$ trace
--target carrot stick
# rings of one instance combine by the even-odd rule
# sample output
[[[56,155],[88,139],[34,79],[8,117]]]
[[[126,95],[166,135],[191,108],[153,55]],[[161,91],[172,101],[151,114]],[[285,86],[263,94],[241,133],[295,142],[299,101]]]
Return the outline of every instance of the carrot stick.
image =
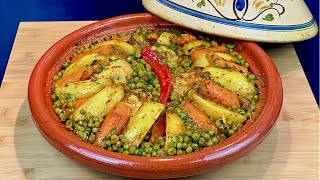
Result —
[[[192,120],[201,130],[210,129],[214,130],[216,134],[217,133],[218,133],[217,127],[215,125],[205,114],[203,111],[199,110],[196,106],[191,103],[191,101],[184,100],[181,105],[182,109],[182,112],[189,116]]]
[[[174,42],[175,43],[182,46],[183,45],[187,43],[198,39],[194,36],[189,34],[182,34],[181,36],[177,38]]]
[[[222,68],[229,68],[241,73],[244,73],[242,74],[247,75],[248,71],[249,70],[245,67],[237,64],[236,63],[225,60],[217,55],[213,54],[207,54],[206,56],[207,60],[218,65]]]
[[[116,134],[118,134],[119,135],[123,130],[128,120],[130,112],[130,107],[128,106],[123,102],[117,102],[115,106],[111,111],[105,118],[100,128],[98,134],[97,132],[96,138],[94,143],[95,145],[99,145],[105,136],[114,128],[116,128]]]
[[[114,48],[109,45],[103,45],[105,46],[101,46],[90,50],[83,53],[79,54],[72,58],[74,59],[71,60],[71,64],[74,63],[83,57],[90,54],[100,52],[106,55],[110,54],[110,51]]]
[[[224,46],[218,46],[214,47],[208,48],[203,48],[199,50],[197,50],[193,52],[192,52],[190,56],[194,63],[196,61],[198,57],[204,54],[211,52],[215,52],[220,51],[218,52],[222,51],[220,52],[226,51],[226,47]]]
[[[92,96],[78,99],[76,101],[75,100],[73,104],[75,104],[73,106],[74,110],[78,109],[82,104],[88,100],[88,99]]]
[[[60,79],[53,84],[56,85],[62,85],[68,82],[76,82],[80,81],[80,77],[81,77],[84,71],[84,69],[79,69],[79,70],[67,76]]]
[[[160,137],[165,136],[166,122],[166,117],[164,113],[153,125],[152,127],[150,139],[150,143],[153,144],[155,142],[156,138]]]
[[[199,92],[207,98],[219,104],[221,104],[226,107],[230,107],[233,105],[238,105],[236,106],[240,107],[240,102],[236,94],[228,90],[221,87],[221,86],[214,82],[214,81],[202,78],[199,78],[199,80],[195,82],[198,86],[200,90]]]

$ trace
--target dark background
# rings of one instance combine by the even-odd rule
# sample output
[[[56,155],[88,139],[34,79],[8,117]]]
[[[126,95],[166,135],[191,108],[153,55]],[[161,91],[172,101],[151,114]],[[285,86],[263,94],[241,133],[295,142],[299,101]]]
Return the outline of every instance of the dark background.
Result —
[[[2,81],[5,70],[19,23],[22,21],[51,21],[64,20],[62,21],[71,20],[99,20],[120,15],[134,13],[146,12],[142,5],[141,0],[119,0],[115,1],[103,0],[60,0],[62,1],[56,0],[0,0],[0,20],[2,27],[0,31],[0,82]],[[312,89],[317,102],[319,106],[319,34],[316,37],[306,41],[293,44],[295,48]],[[305,1],[318,24],[319,24],[319,0],[307,0]]]

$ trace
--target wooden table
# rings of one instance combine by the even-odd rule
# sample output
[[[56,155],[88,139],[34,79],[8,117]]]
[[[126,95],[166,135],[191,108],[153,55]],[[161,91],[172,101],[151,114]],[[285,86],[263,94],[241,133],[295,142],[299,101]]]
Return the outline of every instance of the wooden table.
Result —
[[[65,35],[92,22],[26,22],[20,23],[2,86],[0,90],[0,179],[101,179],[115,179],[120,177],[96,171],[70,159],[48,144],[38,131],[33,123],[28,105],[27,94],[28,83],[31,72],[39,58],[48,48]],[[319,167],[319,109],[313,96],[311,90],[293,47],[291,44],[265,45],[263,47],[275,62],[281,74],[284,90],[284,100],[282,110],[275,127],[263,143],[248,155],[215,171],[190,178],[191,179],[220,179],[224,178],[235,179],[318,179]]]

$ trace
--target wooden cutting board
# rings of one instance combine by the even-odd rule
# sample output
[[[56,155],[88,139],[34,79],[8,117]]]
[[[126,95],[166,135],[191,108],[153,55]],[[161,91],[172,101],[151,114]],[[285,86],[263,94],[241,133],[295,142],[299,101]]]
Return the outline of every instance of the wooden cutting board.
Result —
[[[39,133],[32,120],[28,104],[27,95],[28,83],[31,72],[41,55],[52,45],[64,36],[77,29],[92,22],[26,22],[20,23],[5,75],[3,83],[0,89],[0,179],[120,179],[120,177],[96,171],[70,159],[52,147]],[[319,169],[319,110],[292,44],[271,44],[262,46],[274,61],[281,75],[284,89],[284,98],[282,110],[276,125],[269,136],[253,151],[246,156],[213,172],[191,177],[190,179],[287,179],[318,179]]]

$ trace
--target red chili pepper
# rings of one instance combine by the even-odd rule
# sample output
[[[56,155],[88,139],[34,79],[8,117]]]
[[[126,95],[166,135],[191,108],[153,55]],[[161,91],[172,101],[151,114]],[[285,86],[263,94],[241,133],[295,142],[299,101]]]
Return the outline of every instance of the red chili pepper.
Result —
[[[161,63],[163,62],[162,61],[160,57],[152,50],[148,47],[144,47],[142,50],[142,56],[145,61],[153,68],[155,72],[158,77],[160,85],[161,90],[160,93],[160,103],[165,104],[166,104],[167,101],[171,91],[171,82],[170,71],[166,65]]]

